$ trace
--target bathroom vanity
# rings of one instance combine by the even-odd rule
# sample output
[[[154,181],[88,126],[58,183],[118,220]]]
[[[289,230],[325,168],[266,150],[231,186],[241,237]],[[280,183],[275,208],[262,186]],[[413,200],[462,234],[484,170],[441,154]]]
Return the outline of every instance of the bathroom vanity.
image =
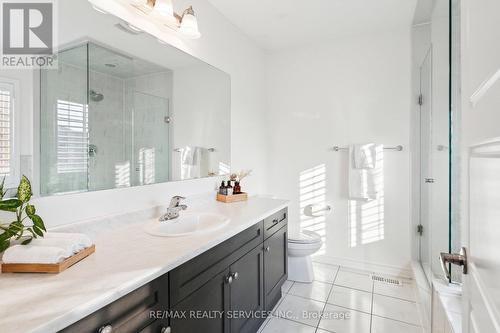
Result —
[[[265,318],[265,311],[270,311],[281,297],[281,287],[287,276],[287,209],[283,209],[238,234],[176,268],[135,291],[66,328],[61,332],[167,332],[169,326],[172,332],[234,332],[245,333],[256,332]],[[253,312],[254,318],[228,318],[238,316],[238,311]]]
[[[63,273],[56,275],[28,274],[0,274],[0,281],[6,288],[5,301],[0,307],[12,320],[3,321],[4,328],[11,332],[180,332],[256,332],[265,319],[266,311],[270,311],[281,297],[281,287],[287,277],[287,201],[255,197],[246,202],[229,204],[214,202],[192,209],[226,215],[231,220],[226,227],[213,232],[180,237],[154,237],[139,229],[144,227],[145,222],[126,223],[122,231],[107,226],[96,239],[96,253]],[[14,313],[21,307],[26,309],[23,327],[19,326]],[[16,296],[28,285],[35,289],[22,299]],[[41,318],[35,309],[46,309],[45,317]],[[244,316],[238,311],[245,311]]]

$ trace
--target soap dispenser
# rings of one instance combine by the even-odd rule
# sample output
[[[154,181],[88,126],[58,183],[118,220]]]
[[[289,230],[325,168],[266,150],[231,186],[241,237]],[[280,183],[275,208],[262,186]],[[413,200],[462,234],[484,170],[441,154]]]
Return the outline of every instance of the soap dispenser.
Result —
[[[231,180],[227,181],[226,191],[226,195],[233,195],[233,191],[234,192],[232,185],[231,187],[231,181],[229,181]]]
[[[225,185],[225,181],[222,181],[221,186],[219,188],[219,194],[223,195],[227,195],[227,189]]]

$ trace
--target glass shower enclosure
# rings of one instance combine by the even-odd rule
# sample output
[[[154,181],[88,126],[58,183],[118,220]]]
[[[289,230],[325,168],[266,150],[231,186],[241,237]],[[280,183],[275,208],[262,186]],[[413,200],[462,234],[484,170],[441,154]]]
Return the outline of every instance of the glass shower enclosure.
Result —
[[[460,113],[458,107],[460,99],[459,92],[459,21],[460,17],[458,0],[437,0],[428,25],[423,29],[427,29],[430,38],[427,42],[425,56],[419,65],[419,86],[418,111],[419,141],[418,145],[419,171],[419,215],[416,233],[418,248],[418,258],[429,282],[436,277],[443,276],[439,258],[441,252],[459,252],[460,232],[458,186],[460,158],[459,153],[459,138],[456,134],[459,125]],[[452,266],[452,280],[460,282],[461,274]]]
[[[172,71],[145,61],[127,56],[91,42],[86,42],[75,47],[64,50],[58,54],[59,68],[55,70],[42,70],[40,78],[41,95],[40,144],[46,147],[54,147],[40,157],[41,195],[47,195],[57,193],[80,192],[150,184],[168,181],[170,177],[170,98],[172,94]]]

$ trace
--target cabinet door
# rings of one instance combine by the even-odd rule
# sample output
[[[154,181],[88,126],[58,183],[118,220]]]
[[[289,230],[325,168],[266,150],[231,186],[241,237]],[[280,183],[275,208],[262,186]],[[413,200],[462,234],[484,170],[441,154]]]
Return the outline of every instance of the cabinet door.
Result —
[[[265,292],[265,309],[270,310],[274,307],[281,297],[281,287],[287,278],[287,227],[285,226],[275,233],[264,242],[264,270]]]
[[[258,246],[230,266],[230,276],[234,278],[230,284],[230,312],[228,315],[230,319],[231,333],[252,333],[256,332],[264,320],[262,317],[264,308],[264,274],[263,270],[264,260],[262,247]]]
[[[212,278],[197,290],[172,307],[170,322],[171,331],[177,333],[192,333],[196,332],[213,333],[229,333],[229,323],[226,314],[229,308],[229,285],[227,279],[229,275],[229,268]]]

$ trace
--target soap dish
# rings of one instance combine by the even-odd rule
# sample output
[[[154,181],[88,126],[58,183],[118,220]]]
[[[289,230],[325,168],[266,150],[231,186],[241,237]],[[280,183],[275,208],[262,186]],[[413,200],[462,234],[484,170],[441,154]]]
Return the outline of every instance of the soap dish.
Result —
[[[1,263],[1,272],[4,273],[59,273],[65,270],[88,256],[95,252],[95,245],[91,245],[93,246],[88,247],[59,263],[53,264],[31,264]]]

